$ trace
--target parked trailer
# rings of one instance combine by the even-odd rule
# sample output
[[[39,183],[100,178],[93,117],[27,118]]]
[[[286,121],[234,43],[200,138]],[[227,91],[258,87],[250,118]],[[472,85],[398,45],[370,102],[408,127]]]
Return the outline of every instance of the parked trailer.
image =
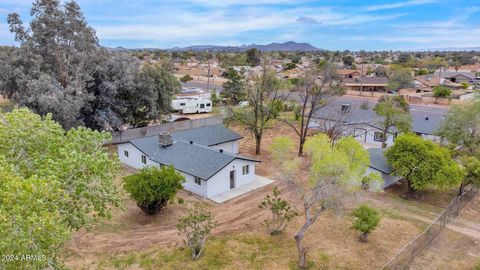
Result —
[[[179,99],[175,100],[172,100],[172,109],[182,114],[203,113],[211,112],[212,110],[212,104],[211,100],[207,99]]]

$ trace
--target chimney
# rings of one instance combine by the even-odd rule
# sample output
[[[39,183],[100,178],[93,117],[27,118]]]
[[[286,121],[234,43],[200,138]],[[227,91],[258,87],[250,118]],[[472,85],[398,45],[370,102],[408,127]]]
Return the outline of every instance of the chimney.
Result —
[[[190,140],[189,143],[192,144],[193,144],[193,141]]]
[[[222,153],[223,153],[223,149],[219,149],[219,152]]]
[[[171,145],[173,144],[173,140],[172,137],[170,133],[162,133],[158,134],[159,145],[162,147],[166,147]]]
[[[426,115],[425,120],[429,120],[429,117],[427,116]]]

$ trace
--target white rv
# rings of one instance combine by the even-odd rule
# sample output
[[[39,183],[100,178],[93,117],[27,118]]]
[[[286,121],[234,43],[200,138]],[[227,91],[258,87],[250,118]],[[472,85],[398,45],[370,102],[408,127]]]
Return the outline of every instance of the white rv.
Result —
[[[186,99],[180,99],[172,100],[172,109],[182,114],[201,113],[211,112],[212,110],[212,104],[211,100],[207,99],[190,99],[184,98]]]

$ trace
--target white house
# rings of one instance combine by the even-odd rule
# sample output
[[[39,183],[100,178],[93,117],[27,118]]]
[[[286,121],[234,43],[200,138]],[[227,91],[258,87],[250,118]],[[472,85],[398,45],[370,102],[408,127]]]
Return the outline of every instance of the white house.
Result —
[[[133,140],[118,145],[118,154],[121,161],[125,164],[137,169],[146,166],[159,166],[168,165],[172,166],[185,177],[183,188],[208,199],[219,194],[254,181],[255,177],[255,165],[258,161],[254,159],[238,155],[238,141],[243,137],[222,125],[215,125],[174,132],[170,134],[162,134]]]
[[[381,146],[383,137],[382,126],[382,119],[372,110],[378,101],[372,100],[368,100],[357,98],[337,98],[327,105],[316,111],[312,122],[310,123],[309,128],[316,129],[325,132],[335,127],[337,132],[344,136],[352,136],[360,142],[370,146]],[[410,110],[410,114],[412,121],[411,131],[424,138],[436,142],[440,142],[441,138],[436,133],[440,126],[448,110],[441,108],[417,106],[411,106]],[[397,128],[390,128],[387,133],[387,138],[386,140],[387,146],[392,146],[398,133]]]

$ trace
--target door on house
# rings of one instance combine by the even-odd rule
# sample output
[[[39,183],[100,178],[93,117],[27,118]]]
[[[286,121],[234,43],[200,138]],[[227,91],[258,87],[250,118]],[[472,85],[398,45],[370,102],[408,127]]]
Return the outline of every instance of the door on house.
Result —
[[[236,188],[235,187],[235,170],[231,170],[233,171],[230,171],[230,189]]]

